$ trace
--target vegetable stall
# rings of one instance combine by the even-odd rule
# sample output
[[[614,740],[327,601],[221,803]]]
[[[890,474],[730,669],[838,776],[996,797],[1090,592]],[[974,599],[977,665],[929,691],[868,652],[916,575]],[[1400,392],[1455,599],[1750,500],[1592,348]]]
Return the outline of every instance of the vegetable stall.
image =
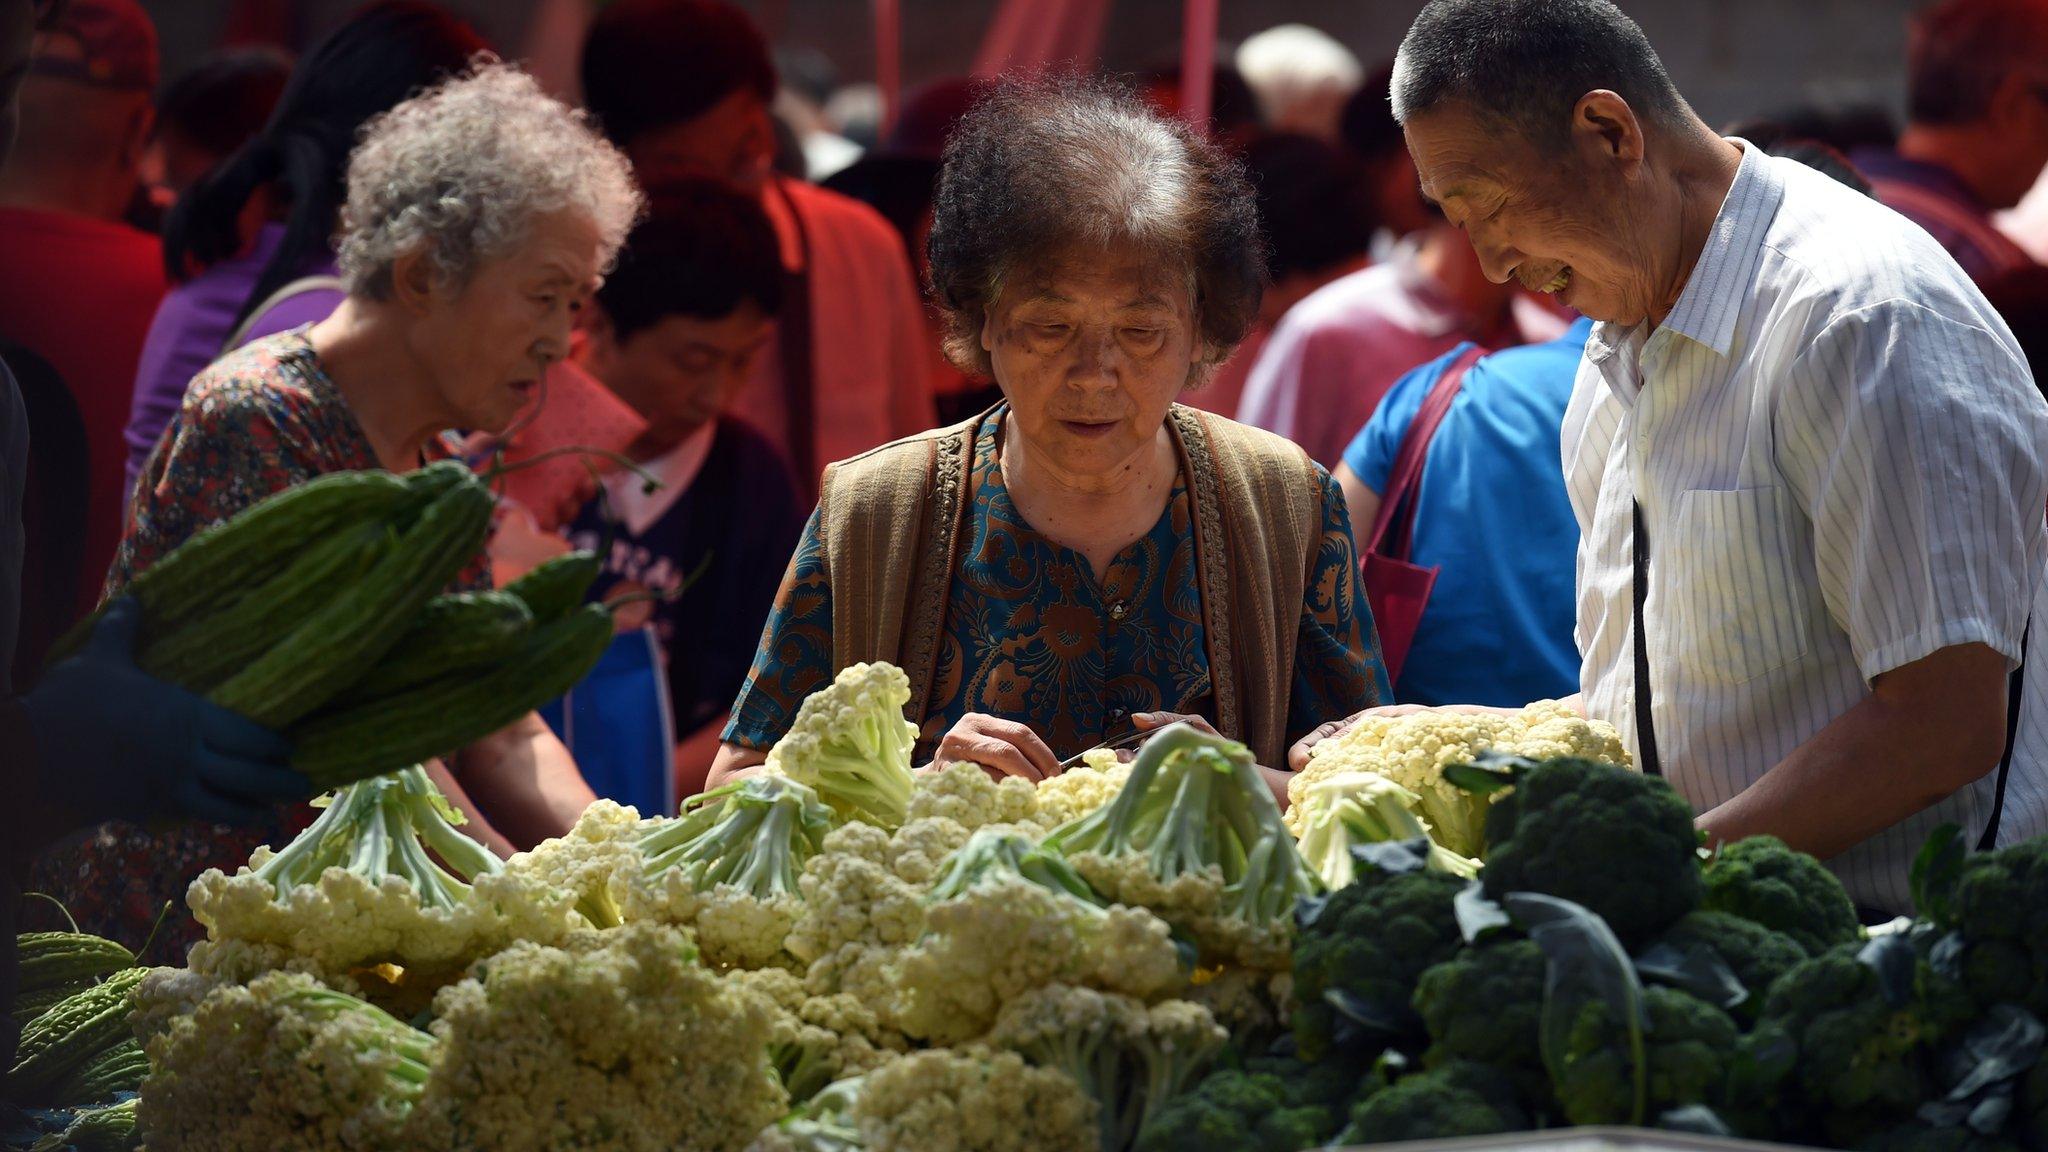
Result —
[[[472,841],[418,763],[504,723],[582,676],[610,633],[604,609],[580,604],[591,568],[577,557],[491,595],[431,597],[474,552],[490,508],[474,478],[453,465],[400,478],[341,475],[296,488],[195,539],[135,582],[153,625],[140,658],[162,674],[286,728],[327,793],[310,827],[234,872],[195,876],[186,905],[209,934],[178,967],[143,967],[120,945],[72,932],[21,938],[20,1051],[3,1084],[40,1149],[395,1150],[1270,1152],[1609,1124],[1877,1152],[2048,1150],[2048,840],[1971,856],[1955,834],[1937,835],[1915,869],[1916,920],[1872,935],[1821,864],[1764,838],[1702,854],[1689,807],[1663,781],[1633,772],[1615,732],[1548,703],[1508,716],[1430,714],[1368,719],[1320,746],[1281,807],[1241,745],[1181,725],[1159,731],[1128,761],[1107,752],[1037,786],[965,764],[914,774],[906,676],[886,664],[851,666],[809,700],[763,770],[658,817],[599,800],[569,834],[502,861]]]

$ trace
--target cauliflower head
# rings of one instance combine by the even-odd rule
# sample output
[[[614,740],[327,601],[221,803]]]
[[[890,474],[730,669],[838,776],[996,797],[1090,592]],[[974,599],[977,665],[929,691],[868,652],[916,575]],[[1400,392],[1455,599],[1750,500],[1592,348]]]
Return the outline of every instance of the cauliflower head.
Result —
[[[1040,822],[1049,828],[1072,822],[1111,803],[1131,773],[1131,763],[1120,761],[1113,750],[1096,749],[1084,754],[1083,765],[1042,781],[1036,787],[1035,792]]]
[[[751,1149],[757,1152],[1093,1152],[1099,1152],[1095,1104],[1074,1081],[1060,1072],[1031,1066],[1015,1053],[970,1049],[932,1049],[913,1053],[856,1079],[832,1085],[807,1110],[759,1134]]]
[[[1443,780],[1443,768],[1472,761],[1488,750],[1540,759],[1563,755],[1625,766],[1631,763],[1617,731],[1604,722],[1586,720],[1556,701],[1542,701],[1509,716],[1432,710],[1397,717],[1365,716],[1342,734],[1314,746],[1309,764],[1290,781],[1288,825],[1299,837],[1305,830],[1302,807],[1311,786],[1339,773],[1368,772],[1379,774],[1419,796],[1419,813],[1436,842],[1455,854],[1474,859],[1484,855],[1487,796],[1471,794]]]
[[[698,965],[688,935],[667,925],[635,924],[612,930],[577,932],[561,948],[521,943],[478,963],[468,978],[443,990],[436,999],[433,1029],[442,1049],[414,1116],[416,1146],[529,1152],[583,1149],[635,1152],[681,1149],[729,1152],[785,1111],[787,1098],[767,1058],[774,1009],[757,994]]]
[[[1420,796],[1374,772],[1346,772],[1325,778],[1310,786],[1297,811],[1296,827],[1302,829],[1298,849],[1329,889],[1344,887],[1356,877],[1352,846],[1365,843],[1430,839],[1429,867],[1467,878],[1478,875],[1478,861],[1461,856],[1431,839],[1428,827],[1418,814]]]
[[[971,832],[988,825],[1013,825],[1034,824],[1040,821],[1037,790],[1031,782],[1011,775],[995,781],[981,767],[969,762],[955,761],[938,770],[918,775],[907,813],[908,821],[937,816],[949,819]]]
[[[188,1013],[163,1017],[147,1031],[151,1074],[143,1083],[137,1115],[141,1132],[149,1147],[177,1152],[267,1152],[285,1147],[319,1152],[409,1147],[409,1126],[437,1055],[434,1038],[357,999],[331,989],[303,973],[271,972],[247,984],[214,986]]]
[[[916,787],[910,764],[918,729],[903,716],[911,695],[908,677],[899,667],[879,662],[853,664],[839,672],[833,682],[804,699],[788,733],[770,749],[765,768],[770,775],[786,775],[810,786],[840,817],[893,828],[903,823]]]

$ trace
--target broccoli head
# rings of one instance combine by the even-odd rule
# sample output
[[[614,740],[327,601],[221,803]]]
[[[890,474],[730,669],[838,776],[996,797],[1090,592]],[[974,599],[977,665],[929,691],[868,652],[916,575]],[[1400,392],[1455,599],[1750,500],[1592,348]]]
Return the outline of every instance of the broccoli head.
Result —
[[[1543,950],[1530,939],[1493,940],[1464,950],[1420,974],[1413,1001],[1432,1042],[1422,1058],[1430,1068],[1456,1061],[1469,1061],[1497,1067],[1513,1081],[1524,1103],[1540,1109],[1549,1106],[1550,1080],[1542,1058],[1540,1024],[1548,964]]]
[[[2021,1080],[2016,1094],[2017,1114],[2015,1123],[2020,1140],[2030,1152],[2048,1152],[2048,1055],[2044,1055]]]
[[[1718,1105],[1739,1032],[1730,1016],[1712,1005],[1672,988],[1651,986],[1644,989],[1643,1005],[1647,1026],[1642,1036],[1646,1097],[1643,1114],[1636,1114],[1631,1046],[1624,1020],[1602,999],[1589,1000],[1572,1022],[1565,1050],[1555,1069],[1555,1089],[1561,1109],[1568,1122],[1579,1125],[1634,1124],[1686,1105]]]
[[[1964,940],[1962,982],[1972,988],[1980,1005],[2008,1002],[2023,1005],[2038,1016],[2048,1017],[2048,915],[2041,910],[2048,909],[2048,836],[1969,858],[1962,866],[1951,897],[1950,918]]]
[[[1366,1097],[1354,1108],[1349,1126],[1336,1139],[1338,1145],[1366,1145],[1401,1141],[1501,1134],[1525,1129],[1529,1123],[1514,1102],[1515,1089],[1499,1071],[1479,1064],[1455,1062],[1399,1079]]]
[[[1810,955],[1790,936],[1752,920],[1722,911],[1702,910],[1688,914],[1655,942],[1682,953],[1704,947],[1719,956],[1747,992],[1747,997],[1728,1010],[1738,1021],[1752,1022],[1761,1014],[1768,992],[1777,979]]]
[[[1428,968],[1451,958],[1463,942],[1453,903],[1466,882],[1444,872],[1416,870],[1396,873],[1370,867],[1360,871],[1354,883],[1303,909],[1293,952],[1295,1008],[1292,1027],[1300,1056],[1309,1061],[1321,1060],[1357,1024],[1365,1024],[1369,1035],[1404,1030],[1418,977]]]
[[[1287,1081],[1272,1073],[1228,1069],[1211,1073],[1196,1089],[1171,1099],[1155,1112],[1134,1144],[1135,1152],[1293,1152],[1322,1145],[1337,1128],[1337,1112],[1326,1106],[1292,1104]]]
[[[1794,967],[1771,987],[1758,1028],[1780,1028],[1798,1047],[1794,1091],[1809,1119],[1834,1143],[1847,1144],[1912,1117],[1937,1086],[1933,1055],[1975,1015],[1966,995],[1911,952],[1911,945],[1897,937],[1865,944],[1837,946]],[[1880,964],[1894,963],[1894,975],[1881,975]]]
[[[1791,937],[1809,955],[1861,938],[1860,924],[1852,900],[1836,876],[1812,856],[1792,849],[1773,836],[1755,836],[1723,846],[1704,869],[1705,909],[1726,913],[1754,922]],[[1764,989],[1752,987],[1760,997]]]
[[[1555,759],[1532,766],[1515,778],[1515,787],[1495,801],[1486,818],[1489,847],[1484,877],[1486,895],[1496,899],[1517,890],[1542,893],[1580,904],[1604,919],[1623,944],[1633,949],[1647,942],[1701,903],[1702,886],[1692,808],[1664,781],[1610,765],[1574,759]]]

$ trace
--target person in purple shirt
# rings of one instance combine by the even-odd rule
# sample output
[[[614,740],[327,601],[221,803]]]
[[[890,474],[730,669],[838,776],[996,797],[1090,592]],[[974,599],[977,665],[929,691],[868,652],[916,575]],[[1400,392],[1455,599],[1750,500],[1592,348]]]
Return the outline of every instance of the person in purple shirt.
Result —
[[[462,67],[487,44],[475,31],[429,3],[387,0],[364,9],[298,62],[265,129],[180,200],[166,223],[164,250],[169,275],[180,283],[167,294],[156,313],[139,361],[126,438],[129,492],[195,375],[220,355],[251,341],[325,318],[344,298],[331,248],[349,155],[363,123]],[[252,212],[262,221],[251,238],[244,224]]]
[[[1868,148],[1852,151],[1850,159],[1873,185],[1879,200],[1921,226],[1941,244],[1980,286],[2002,273],[2034,263],[2026,253],[1992,224],[1992,213],[2018,204],[2048,164],[2048,5],[2036,0],[1948,0],[1915,17],[1909,44],[1909,120],[1894,150]]]

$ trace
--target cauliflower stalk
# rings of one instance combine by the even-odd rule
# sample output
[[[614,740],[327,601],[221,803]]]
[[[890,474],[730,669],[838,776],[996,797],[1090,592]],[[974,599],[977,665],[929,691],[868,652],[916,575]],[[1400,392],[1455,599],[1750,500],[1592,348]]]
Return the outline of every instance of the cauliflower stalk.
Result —
[[[857,663],[840,671],[833,683],[808,696],[802,703],[788,733],[770,749],[765,767],[769,775],[785,775],[808,785],[842,818],[867,822],[893,829],[905,821],[914,790],[911,759],[918,728],[903,717],[911,691],[906,673],[891,664]]]
[[[613,930],[577,932],[560,947],[520,943],[476,965],[470,977],[443,990],[436,999],[433,1029],[442,1051],[414,1114],[414,1147],[491,1149],[495,1152],[562,1152],[576,1148],[620,1152],[734,1152],[786,1110],[787,1098],[767,1058],[773,1010],[759,995],[698,965],[688,935],[668,926],[636,924]]]
[[[1245,746],[1179,723],[1161,730],[1141,750],[1122,789],[1111,804],[1047,834],[1044,845],[1068,857],[1093,886],[1117,902],[1148,907],[1193,936],[1206,963],[1238,963],[1267,968],[1285,967],[1295,900],[1320,890],[1319,881],[1298,854],[1273,798]]]
[[[974,834],[926,894],[926,934],[897,958],[891,975],[898,992],[891,1000],[906,1034],[938,1043],[958,1043],[987,1031],[1008,1000],[1050,984],[1076,984],[1149,999],[1183,983],[1182,957],[1165,922],[1146,910],[1106,904],[1065,861],[1013,833],[988,828]]]
[[[147,1039],[152,1074],[143,1082],[138,1113],[141,1134],[150,1148],[175,1152],[274,1152],[278,1149],[372,1149],[410,1147],[409,1126],[433,1071],[438,1045],[434,1038],[362,1001],[330,989],[304,973],[271,972],[243,985],[222,985],[211,990],[187,1013],[156,1022]]]
[[[1058,1071],[1030,1066],[1016,1053],[970,1049],[935,1049],[913,1053],[865,1075],[831,1085],[805,1109],[760,1133],[749,1152],[1099,1152],[1096,1105],[1075,1081]]]
[[[275,968],[299,968],[336,980],[351,971],[389,964],[413,974],[441,972],[451,977],[472,960],[518,938],[557,939],[572,927],[567,901],[551,890],[533,890],[520,878],[505,874],[495,856],[455,827],[462,821],[418,766],[399,773],[360,782],[325,797],[322,815],[279,852],[260,847],[234,876],[209,868],[190,884],[186,900],[195,918],[208,929],[210,957],[194,957],[194,966],[238,981]]]
[[[761,967],[784,955],[784,940],[802,912],[799,884],[803,865],[819,851],[832,826],[831,813],[808,787],[785,777],[760,776],[736,782],[693,799],[680,818],[659,822],[636,842],[643,860],[611,874],[607,892],[627,922],[651,921],[692,927],[704,960],[718,967]]]
[[[1479,859],[1485,853],[1485,817],[1490,797],[1466,792],[1442,779],[1447,766],[1472,762],[1488,750],[1539,760],[1572,757],[1626,766],[1631,762],[1617,732],[1605,722],[1587,720],[1556,701],[1542,701],[1509,716],[1432,710],[1396,717],[1365,716],[1338,736],[1316,744],[1309,765],[1290,780],[1288,825],[1299,836],[1305,832],[1304,803],[1312,786],[1330,777],[1353,772],[1374,772],[1415,793],[1419,800],[1419,813],[1437,843],[1460,856]]]
[[[1421,797],[1378,773],[1350,772],[1321,779],[1307,789],[1296,822],[1302,833],[1298,847],[1303,857],[1331,890],[1350,884],[1355,877],[1354,845],[1430,838],[1429,867],[1468,879],[1478,874],[1479,862],[1454,852],[1431,839],[1429,829],[1416,813]]]
[[[1203,1006],[1173,999],[1148,1007],[1136,999],[1056,984],[1028,992],[1007,1003],[985,1043],[1020,1053],[1037,1066],[1061,1071],[1078,1083],[1097,1104],[1101,1152],[1123,1152],[1133,1146],[1140,1131],[1160,1109],[1196,1081],[1229,1037]]]

